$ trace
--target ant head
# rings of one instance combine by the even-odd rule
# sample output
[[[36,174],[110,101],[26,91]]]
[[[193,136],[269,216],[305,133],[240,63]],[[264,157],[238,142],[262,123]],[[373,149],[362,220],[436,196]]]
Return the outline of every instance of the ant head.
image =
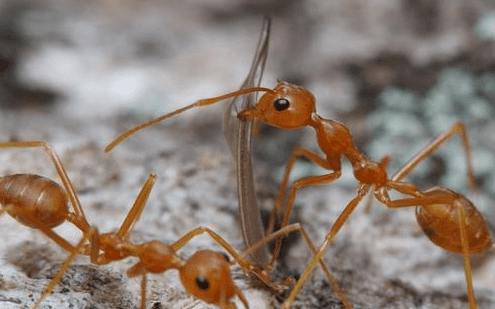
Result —
[[[297,128],[310,124],[312,115],[315,111],[315,97],[306,88],[297,85],[282,81],[278,81],[276,87],[271,91],[264,94],[259,100],[255,107],[241,112],[237,115],[241,119],[256,118],[266,123],[277,127],[286,129]]]
[[[202,250],[197,252],[188,259],[184,267],[180,269],[180,279],[185,289],[194,296],[201,299],[206,302],[218,305],[223,301],[227,301],[236,294],[236,288],[233,282],[230,272],[229,263],[224,254],[208,250]]]

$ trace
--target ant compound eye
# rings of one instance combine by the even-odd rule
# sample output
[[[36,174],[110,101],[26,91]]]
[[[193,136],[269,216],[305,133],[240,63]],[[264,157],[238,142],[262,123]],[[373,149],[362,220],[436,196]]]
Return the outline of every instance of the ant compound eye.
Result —
[[[284,98],[279,98],[274,102],[274,106],[277,111],[282,111],[288,108],[290,104],[288,100]]]
[[[209,288],[209,284],[208,280],[201,276],[200,276],[196,278],[196,283],[199,288],[203,290],[208,290]]]

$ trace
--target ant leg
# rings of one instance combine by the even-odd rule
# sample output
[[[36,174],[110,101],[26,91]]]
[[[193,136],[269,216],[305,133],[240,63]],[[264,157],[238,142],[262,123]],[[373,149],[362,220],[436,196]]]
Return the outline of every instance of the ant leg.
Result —
[[[336,280],[331,274],[328,267],[325,262],[324,257],[320,261],[320,265],[322,269],[326,275],[331,285],[338,297],[342,302],[346,309],[353,309],[347,298],[341,289]],[[300,232],[307,245],[311,251],[314,257],[317,253],[317,249],[315,245],[302,225],[300,225]]]
[[[370,214],[373,203],[373,195],[371,194],[370,193],[365,203],[364,209],[363,213],[367,215],[369,215]]]
[[[80,229],[86,232],[90,227],[89,223],[87,222],[79,200],[76,194],[72,183],[58,155],[49,144],[43,141],[17,141],[15,142],[0,142],[0,148],[32,148],[41,147],[52,161],[56,171],[60,178],[73,207],[75,213],[76,214],[67,218],[69,220]]]
[[[373,194],[370,194],[366,202],[364,209],[364,214],[368,215],[371,211],[371,209],[373,202]],[[380,160],[379,165],[384,171],[386,171],[391,160],[390,156],[385,156]]]
[[[55,286],[60,281],[62,277],[68,269],[71,263],[83,247],[84,244],[87,239],[86,236],[83,236],[77,245],[70,252],[69,256],[65,259],[60,268],[56,274],[52,279],[49,284],[44,290],[41,294],[40,299],[33,305],[32,309],[37,309],[45,297],[50,294]]]
[[[39,230],[42,232],[48,237],[54,241],[61,247],[68,252],[72,252],[76,250],[77,246],[75,247],[66,240],[60,236],[51,229],[43,225],[39,225]]]
[[[300,277],[289,296],[281,308],[288,309],[294,300],[304,284],[309,278],[314,269],[322,259],[327,249],[342,226],[348,219],[359,203],[370,190],[370,186],[366,184],[360,184],[357,191],[357,196],[349,202],[340,214],[325,237],[324,241]]]
[[[464,265],[466,281],[467,286],[468,298],[470,306],[470,309],[476,309],[476,304],[473,285],[472,276],[472,270],[469,255],[469,246],[467,238],[466,225],[466,217],[463,209],[459,206],[459,218],[460,234],[463,252],[462,252],[464,260]]]
[[[292,210],[293,203],[295,199],[296,191],[303,187],[314,185],[317,185],[325,183],[329,183],[340,177],[341,173],[340,171],[336,171],[329,174],[314,176],[305,177],[295,181],[289,191],[287,202],[282,222],[281,227],[288,225],[290,218]],[[269,265],[273,265],[278,257],[281,249],[282,242],[282,238],[278,238],[280,239],[276,239],[275,247],[272,253],[271,259]]]
[[[98,265],[103,265],[108,263],[109,261],[106,257],[104,253],[100,255],[100,234],[97,228],[91,227],[87,233],[87,239],[89,240],[90,246],[83,249],[86,249],[81,252],[81,254],[89,256],[90,258],[91,263]]]
[[[249,268],[252,264],[247,260],[242,257],[237,252],[229,243],[218,234],[212,230],[206,227],[197,227],[192,229],[172,244],[170,245],[174,251],[177,251],[190,241],[194,237],[207,233],[214,241],[225,249],[238,263],[241,267],[245,268]]]
[[[193,238],[202,234],[206,232],[210,237],[227,251],[234,259],[239,265],[243,269],[251,272],[254,274],[269,286],[272,286],[269,281],[263,280],[264,276],[259,276],[259,269],[247,260],[240,256],[237,252],[228,242],[215,232],[208,228],[204,227],[198,227],[193,229],[188,232],[178,240],[171,245],[172,249],[176,252],[178,250],[186,244]],[[245,296],[241,290],[231,281],[232,287],[234,290],[234,294],[236,294],[243,303],[245,308],[249,309],[249,305]],[[236,308],[234,304],[228,303],[226,298],[220,297],[217,304],[219,306],[222,308]],[[225,292],[222,288],[221,292],[224,293]],[[216,275],[220,277],[220,274]]]
[[[400,181],[410,173],[416,165],[429,156],[436,150],[437,150],[439,146],[447,141],[457,134],[460,134],[462,140],[464,153],[466,160],[467,180],[470,187],[474,190],[476,189],[476,184],[473,165],[472,163],[471,148],[466,126],[460,121],[456,121],[447,131],[437,137],[429,144],[419,152],[411,159],[397,172],[394,175],[391,179],[393,181]]]
[[[146,297],[147,279],[146,272],[143,272],[142,276],[141,285],[141,300],[140,309],[146,309]]]
[[[246,297],[242,291],[241,289],[236,286],[235,287],[235,293],[241,301],[243,304],[245,308],[249,308],[249,305]],[[227,306],[227,308],[237,309],[237,307],[232,303],[228,303]]]
[[[118,239],[124,239],[138,220],[150,194],[156,179],[156,175],[152,173],[148,177],[137,197],[133,205],[126,216],[120,228],[115,234]],[[107,257],[105,253],[100,254],[100,234],[96,228],[91,227],[88,231],[89,239],[91,245],[81,254],[89,255],[92,263],[99,265],[106,264],[115,259]]]
[[[274,228],[275,218],[278,217],[283,200],[284,194],[286,190],[289,177],[292,170],[296,161],[299,157],[303,157],[307,159],[313,163],[325,169],[330,170],[336,170],[337,175],[333,176],[335,178],[327,180],[330,182],[340,177],[340,165],[336,168],[330,165],[328,161],[324,158],[321,158],[320,156],[313,152],[304,148],[296,147],[292,153],[291,156],[286,165],[280,186],[278,195],[275,201],[269,226],[268,233],[272,232]],[[295,195],[295,189],[291,188],[291,191],[294,190],[293,195]],[[287,205],[292,204],[288,202]],[[290,212],[288,216],[290,219]],[[296,185],[294,183],[293,187]],[[290,199],[290,193],[289,196]]]
[[[296,191],[303,187],[331,182],[340,177],[341,174],[340,171],[318,176],[311,176],[300,179],[294,182],[290,190],[288,195],[288,199],[283,218],[281,225],[282,228],[288,225],[292,211],[292,208],[295,197]],[[282,242],[282,238],[278,238],[280,239],[276,239],[275,246],[274,250],[273,250],[269,265],[273,265],[277,259],[281,249]]]
[[[204,227],[198,227],[191,230],[173,244],[171,245],[174,250],[178,250],[193,238],[206,232],[211,238],[221,246],[230,254],[240,267],[248,271],[253,274],[267,285],[275,290],[281,290],[280,286],[271,282],[269,278],[270,270],[261,270],[244,258],[250,255],[251,253],[264,246],[274,239],[277,239],[295,231],[300,231],[304,239],[312,254],[315,255],[317,251],[314,244],[305,230],[298,222],[294,224],[288,225],[269,235],[240,254],[224,239],[211,229]],[[329,280],[336,293],[346,309],[351,309],[352,307],[336,281],[331,274],[328,267],[323,259],[316,261],[320,263],[322,268]]]
[[[269,273],[251,262],[245,257],[260,248],[267,245],[272,240],[276,237],[292,232],[295,229],[291,226],[287,228],[280,230],[264,238],[264,239],[250,247],[244,254],[240,254],[223,238],[212,230],[206,227],[196,227],[185,234],[171,245],[171,246],[175,252],[181,248],[193,238],[206,233],[219,245],[227,251],[241,268],[253,274],[268,286],[275,290],[281,290],[278,286],[271,282],[268,277]]]
[[[461,207],[457,207],[459,214],[459,227],[462,251],[463,256],[468,298],[470,305],[470,309],[476,309],[476,304],[472,279],[472,272],[469,254],[469,246],[466,228],[466,217],[464,209]],[[390,200],[386,193],[383,197],[379,198],[388,208],[396,208],[415,207],[419,205],[425,206],[439,204],[447,204],[452,205],[454,201],[453,197],[449,195],[427,196],[416,198],[409,198],[394,200]]]
[[[133,205],[129,211],[121,226],[117,232],[117,235],[122,238],[126,237],[129,232],[133,228],[134,224],[138,221],[151,192],[152,189],[155,183],[156,177],[155,173],[151,173],[148,177],[144,184],[135,201]]]
[[[50,228],[47,227],[43,222],[39,221],[37,223],[38,230],[39,230],[65,250],[69,252],[73,252],[76,248],[66,240],[56,233]],[[8,210],[14,206],[11,203],[10,205],[4,206],[0,211],[0,215],[1,217],[4,213],[10,211]]]
[[[139,218],[155,183],[156,175],[152,173],[148,176],[134,203],[116,234],[117,237],[122,239],[125,238]],[[99,253],[100,249],[99,234],[97,229],[93,228],[89,238],[91,245],[90,250],[91,262],[99,265],[107,263],[112,260],[107,258],[104,253],[101,256]],[[146,309],[146,289],[147,281],[146,272],[142,272],[141,289],[141,309]]]
[[[408,183],[388,180],[385,187],[384,187],[379,190],[380,194],[382,194],[388,189],[394,189],[404,194],[416,197],[422,197],[423,195],[416,185],[412,183]]]
[[[313,163],[325,169],[332,170],[334,171],[324,175],[304,177],[295,181],[290,188],[288,195],[281,227],[288,225],[292,211],[292,208],[296,193],[299,189],[306,186],[329,183],[337,179],[341,176],[340,165],[340,158],[336,161],[331,161],[320,157],[315,153],[303,148],[296,147],[293,152],[286,166],[279,193],[274,205],[273,213],[278,216],[279,208],[282,203],[283,197],[287,184],[290,173],[298,157],[304,157]],[[272,267],[277,259],[281,249],[282,242],[282,238],[276,239],[275,247],[272,253],[268,268]],[[274,222],[274,218],[272,214],[269,229],[269,233],[273,228]]]
[[[43,222],[39,221],[38,220],[36,224],[38,228],[38,230],[39,230],[65,250],[69,252],[73,252],[76,248],[66,240],[56,233],[50,228],[47,227]],[[3,207],[0,211],[0,215],[1,217],[4,213],[10,211],[8,210],[14,206],[10,204],[8,205]]]
[[[271,234],[266,237],[262,240],[252,246],[242,253],[242,256],[249,256],[250,252],[257,250],[258,247],[264,246],[275,238],[275,239],[286,236],[289,232],[290,233],[294,231],[299,231],[303,237],[305,242],[314,257],[317,253],[317,249],[314,243],[309,236],[309,235],[302,225],[299,223],[295,223],[286,226]],[[335,292],[343,304],[346,309],[353,309],[347,298],[341,289],[336,280],[331,274],[329,268],[326,263],[323,257],[320,261],[320,265],[322,269],[327,277]],[[268,270],[266,275],[270,275],[270,270]]]

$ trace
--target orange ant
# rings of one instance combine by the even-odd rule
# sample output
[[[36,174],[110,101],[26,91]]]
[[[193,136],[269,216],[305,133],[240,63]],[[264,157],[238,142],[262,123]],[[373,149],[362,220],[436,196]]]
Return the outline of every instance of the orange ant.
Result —
[[[283,308],[288,308],[330,245],[334,237],[365,195],[373,188],[373,195],[388,208],[400,208],[416,206],[416,214],[418,222],[432,242],[448,251],[462,254],[464,258],[465,273],[470,307],[474,309],[476,305],[472,283],[472,273],[468,254],[483,252],[491,248],[491,238],[486,223],[477,209],[466,197],[449,189],[437,187],[422,192],[413,184],[400,181],[409,174],[416,165],[430,155],[442,144],[457,134],[461,136],[466,159],[468,183],[475,188],[475,180],[471,160],[470,147],[466,127],[459,120],[448,130],[436,138],[398,171],[393,177],[389,178],[386,171],[390,158],[386,157],[379,162],[373,161],[358,150],[353,141],[350,130],[342,123],[329,119],[325,119],[316,114],[315,98],[306,88],[285,82],[280,80],[274,88],[254,87],[240,90],[216,97],[199,100],[182,108],[149,121],[130,129],[119,136],[107,146],[106,151],[109,151],[126,138],[140,130],[177,115],[189,109],[209,105],[244,94],[258,91],[265,92],[254,107],[240,112],[238,116],[241,120],[256,119],[281,129],[294,129],[309,126],[315,129],[318,146],[324,152],[324,158],[305,148],[295,148],[286,167],[278,195],[274,205],[274,213],[278,214],[284,197],[290,172],[298,157],[304,157],[313,163],[332,172],[322,175],[305,177],[295,181],[289,189],[282,227],[288,224],[296,192],[302,187],[332,182],[341,176],[341,160],[343,156],[351,163],[354,175],[358,182],[357,195],[346,206],[332,226],[318,252],[306,268],[285,303]],[[392,200],[388,192],[393,189],[412,198]],[[272,259],[276,258],[280,249],[280,239],[278,239]]]
[[[342,226],[366,194],[374,187],[373,195],[388,208],[401,208],[415,206],[417,220],[424,232],[432,242],[450,252],[463,254],[468,295],[470,307],[474,309],[476,305],[472,283],[472,273],[468,254],[481,253],[492,247],[490,234],[486,223],[481,214],[465,196],[446,188],[436,187],[422,192],[413,184],[400,182],[420,162],[430,155],[442,144],[457,134],[461,135],[466,160],[468,181],[471,187],[475,187],[475,180],[472,166],[469,141],[465,125],[460,120],[444,133],[440,135],[409,161],[391,179],[387,175],[386,169],[390,159],[386,157],[379,162],[371,160],[358,150],[354,143],[349,129],[342,123],[321,117],[316,114],[314,97],[306,88],[284,82],[278,82],[275,88],[261,97],[254,108],[240,112],[238,118],[243,119],[255,118],[276,127],[284,129],[290,129],[310,126],[315,129],[318,145],[325,155],[323,158],[315,153],[303,148],[296,148],[287,164],[278,196],[275,202],[275,212],[281,205],[291,170],[298,157],[304,157],[314,163],[333,172],[319,176],[310,176],[295,181],[289,190],[282,226],[287,225],[297,190],[305,186],[332,182],[341,176],[341,158],[345,157],[352,165],[354,176],[358,181],[357,196],[349,202],[332,226],[318,252],[304,271],[283,307],[288,308],[311,273]],[[392,189],[413,197],[392,200],[387,192]]]
[[[146,286],[148,273],[161,273],[171,269],[177,269],[183,286],[189,293],[206,302],[214,304],[223,309],[233,309],[237,307],[230,299],[237,295],[246,308],[250,308],[243,293],[234,283],[230,273],[230,263],[226,255],[209,250],[199,250],[186,261],[175,253],[193,238],[205,233],[228,252],[245,272],[253,274],[266,284],[276,290],[285,289],[288,284],[278,285],[271,282],[268,277],[269,273],[244,258],[264,246],[273,239],[279,238],[294,231],[300,231],[312,253],[315,254],[316,248],[300,224],[289,225],[266,237],[252,246],[242,255],[217,233],[206,227],[198,227],[191,230],[171,245],[155,240],[133,245],[128,239],[131,230],[140,217],[156,179],[154,174],[149,175],[118,231],[100,234],[97,228],[90,226],[85,217],[73,186],[59,157],[49,144],[41,141],[26,141],[24,142],[1,142],[0,148],[28,148],[41,147],[51,159],[63,183],[63,188],[50,179],[35,174],[17,174],[0,177],[0,203],[2,207],[0,214],[7,213],[24,225],[41,231],[70,253],[61,266],[59,270],[42,293],[40,299],[34,304],[33,309],[38,308],[44,298],[51,293],[69,267],[73,259],[78,255],[88,255],[93,264],[101,265],[131,257],[139,259],[127,272],[128,277],[142,276],[141,285],[141,309],[146,308]],[[51,229],[61,224],[66,220],[71,222],[84,233],[81,239],[75,247]],[[322,260],[321,265],[332,284],[336,284],[326,265]],[[74,213],[70,212],[67,205],[68,199],[73,206]]]
[[[249,307],[246,298],[242,292],[233,282],[230,272],[228,259],[222,254],[208,250],[200,250],[187,260],[183,260],[175,252],[182,247],[192,238],[205,232],[229,252],[240,265],[246,269],[256,270],[249,262],[240,257],[230,245],[216,233],[207,228],[195,228],[171,245],[167,245],[159,241],[151,241],[140,244],[132,244],[128,239],[130,231],[139,218],[153,186],[155,182],[155,174],[150,174],[118,231],[102,234],[95,228],[90,226],[86,220],[73,186],[57,154],[47,143],[38,141],[28,141],[26,142],[0,142],[0,148],[21,148],[42,147],[52,161],[63,183],[63,188],[53,181],[39,175],[27,174],[6,175],[0,178],[0,202],[2,206],[0,214],[7,213],[24,225],[41,231],[70,253],[55,277],[50,282],[32,309],[37,308],[45,296],[49,294],[67,270],[71,262],[77,254],[90,256],[91,262],[100,265],[130,257],[136,257],[140,260],[126,272],[129,277],[142,276],[141,287],[141,308],[145,309],[146,299],[146,273],[162,273],[170,269],[179,269],[181,282],[189,293],[209,303],[215,304],[222,308],[236,308],[230,300],[236,294],[247,309]],[[51,229],[61,224],[66,220],[72,223],[85,234],[75,247]],[[67,203],[69,199],[74,209],[74,213],[70,212]],[[84,244],[89,239],[90,245]]]

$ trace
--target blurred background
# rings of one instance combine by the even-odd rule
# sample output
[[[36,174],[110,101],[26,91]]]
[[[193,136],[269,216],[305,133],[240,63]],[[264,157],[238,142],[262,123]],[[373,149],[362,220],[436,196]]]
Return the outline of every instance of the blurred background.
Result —
[[[87,171],[73,180],[82,194],[98,189],[101,178],[110,183],[122,181],[136,189],[147,172],[163,173],[165,180],[176,175],[170,162],[154,162],[156,157],[165,160],[180,141],[187,150],[201,149],[199,159],[188,153],[183,160],[195,158],[209,174],[206,179],[216,179],[219,163],[211,158],[220,153],[228,157],[221,133],[221,106],[192,111],[159,127],[172,126],[176,139],[163,139],[163,131],[141,135],[130,143],[130,154],[119,153],[114,156],[129,156],[116,162],[94,154],[126,128],[201,98],[215,96],[237,89],[248,72],[264,14],[273,18],[268,59],[262,85],[270,88],[280,79],[304,85],[315,94],[319,115],[347,123],[360,149],[376,160],[388,154],[392,159],[390,173],[398,169],[436,135],[446,131],[458,118],[467,125],[473,152],[474,167],[480,192],[470,193],[466,184],[465,163],[459,137],[455,138],[417,168],[408,179],[422,188],[443,184],[469,196],[493,226],[495,218],[495,3],[491,0],[366,0],[331,1],[319,0],[215,0],[211,1],[53,0],[0,1],[0,130],[3,140],[45,140],[55,145],[76,171]],[[269,210],[286,161],[295,145],[317,150],[313,132],[302,130],[286,132],[262,126],[256,141],[255,163],[261,203]],[[295,206],[313,202],[320,218],[328,186],[302,192]],[[344,194],[333,211],[337,212],[352,196],[356,185],[347,166],[343,178],[335,184]],[[300,212],[298,218],[312,225],[318,243],[330,223]],[[323,172],[308,163],[300,162],[293,177]],[[456,263],[457,277],[451,280],[462,294],[462,263]],[[479,258],[480,279],[490,264],[492,271],[495,263],[488,258]],[[373,209],[375,216],[387,216],[391,212],[377,203]],[[412,283],[417,289],[426,282],[441,290],[426,273],[422,281]],[[235,203],[235,188],[230,188],[225,203]],[[110,228],[119,224],[99,219],[98,225]],[[192,205],[191,199],[172,192],[168,200],[179,197]],[[129,172],[118,172],[123,161],[132,166]],[[199,210],[200,223],[212,224]],[[70,148],[82,156],[71,161]],[[92,202],[95,217],[102,205]],[[3,161],[8,171],[13,170],[7,157]],[[52,170],[48,163],[33,169]],[[121,203],[130,206],[131,196]],[[88,152],[100,159],[87,159]],[[343,245],[355,239],[348,235]],[[197,196],[197,202],[204,202],[204,196]],[[174,218],[161,212],[160,218]],[[494,282],[487,279],[485,288]],[[137,169],[141,178],[133,177]],[[388,219],[375,217],[374,222]],[[99,161],[105,167],[94,167]],[[194,169],[189,162],[185,169]],[[187,139],[180,140],[185,131]]]
[[[495,6],[492,1],[432,1],[410,0],[348,1],[344,3],[310,0],[286,1],[182,1],[178,3],[149,1],[3,1],[0,7],[1,29],[0,37],[1,107],[7,112],[23,111],[60,112],[65,116],[86,118],[131,115],[154,116],[200,98],[217,95],[235,89],[244,76],[251,59],[262,15],[271,16],[274,21],[264,85],[273,86],[277,78],[299,83],[311,89],[317,98],[319,114],[349,123],[358,143],[374,158],[392,154],[393,168],[397,168],[433,136],[444,131],[458,118],[466,123],[473,136],[474,160],[480,183],[489,194],[495,196],[494,156],[493,127],[495,88],[494,64],[495,60]],[[417,178],[419,182],[440,181],[457,189],[461,187],[464,167],[457,152],[447,147],[440,158],[435,156],[427,178]],[[217,112],[206,110],[198,120],[194,115],[184,120],[188,126],[194,122],[212,122]]]

